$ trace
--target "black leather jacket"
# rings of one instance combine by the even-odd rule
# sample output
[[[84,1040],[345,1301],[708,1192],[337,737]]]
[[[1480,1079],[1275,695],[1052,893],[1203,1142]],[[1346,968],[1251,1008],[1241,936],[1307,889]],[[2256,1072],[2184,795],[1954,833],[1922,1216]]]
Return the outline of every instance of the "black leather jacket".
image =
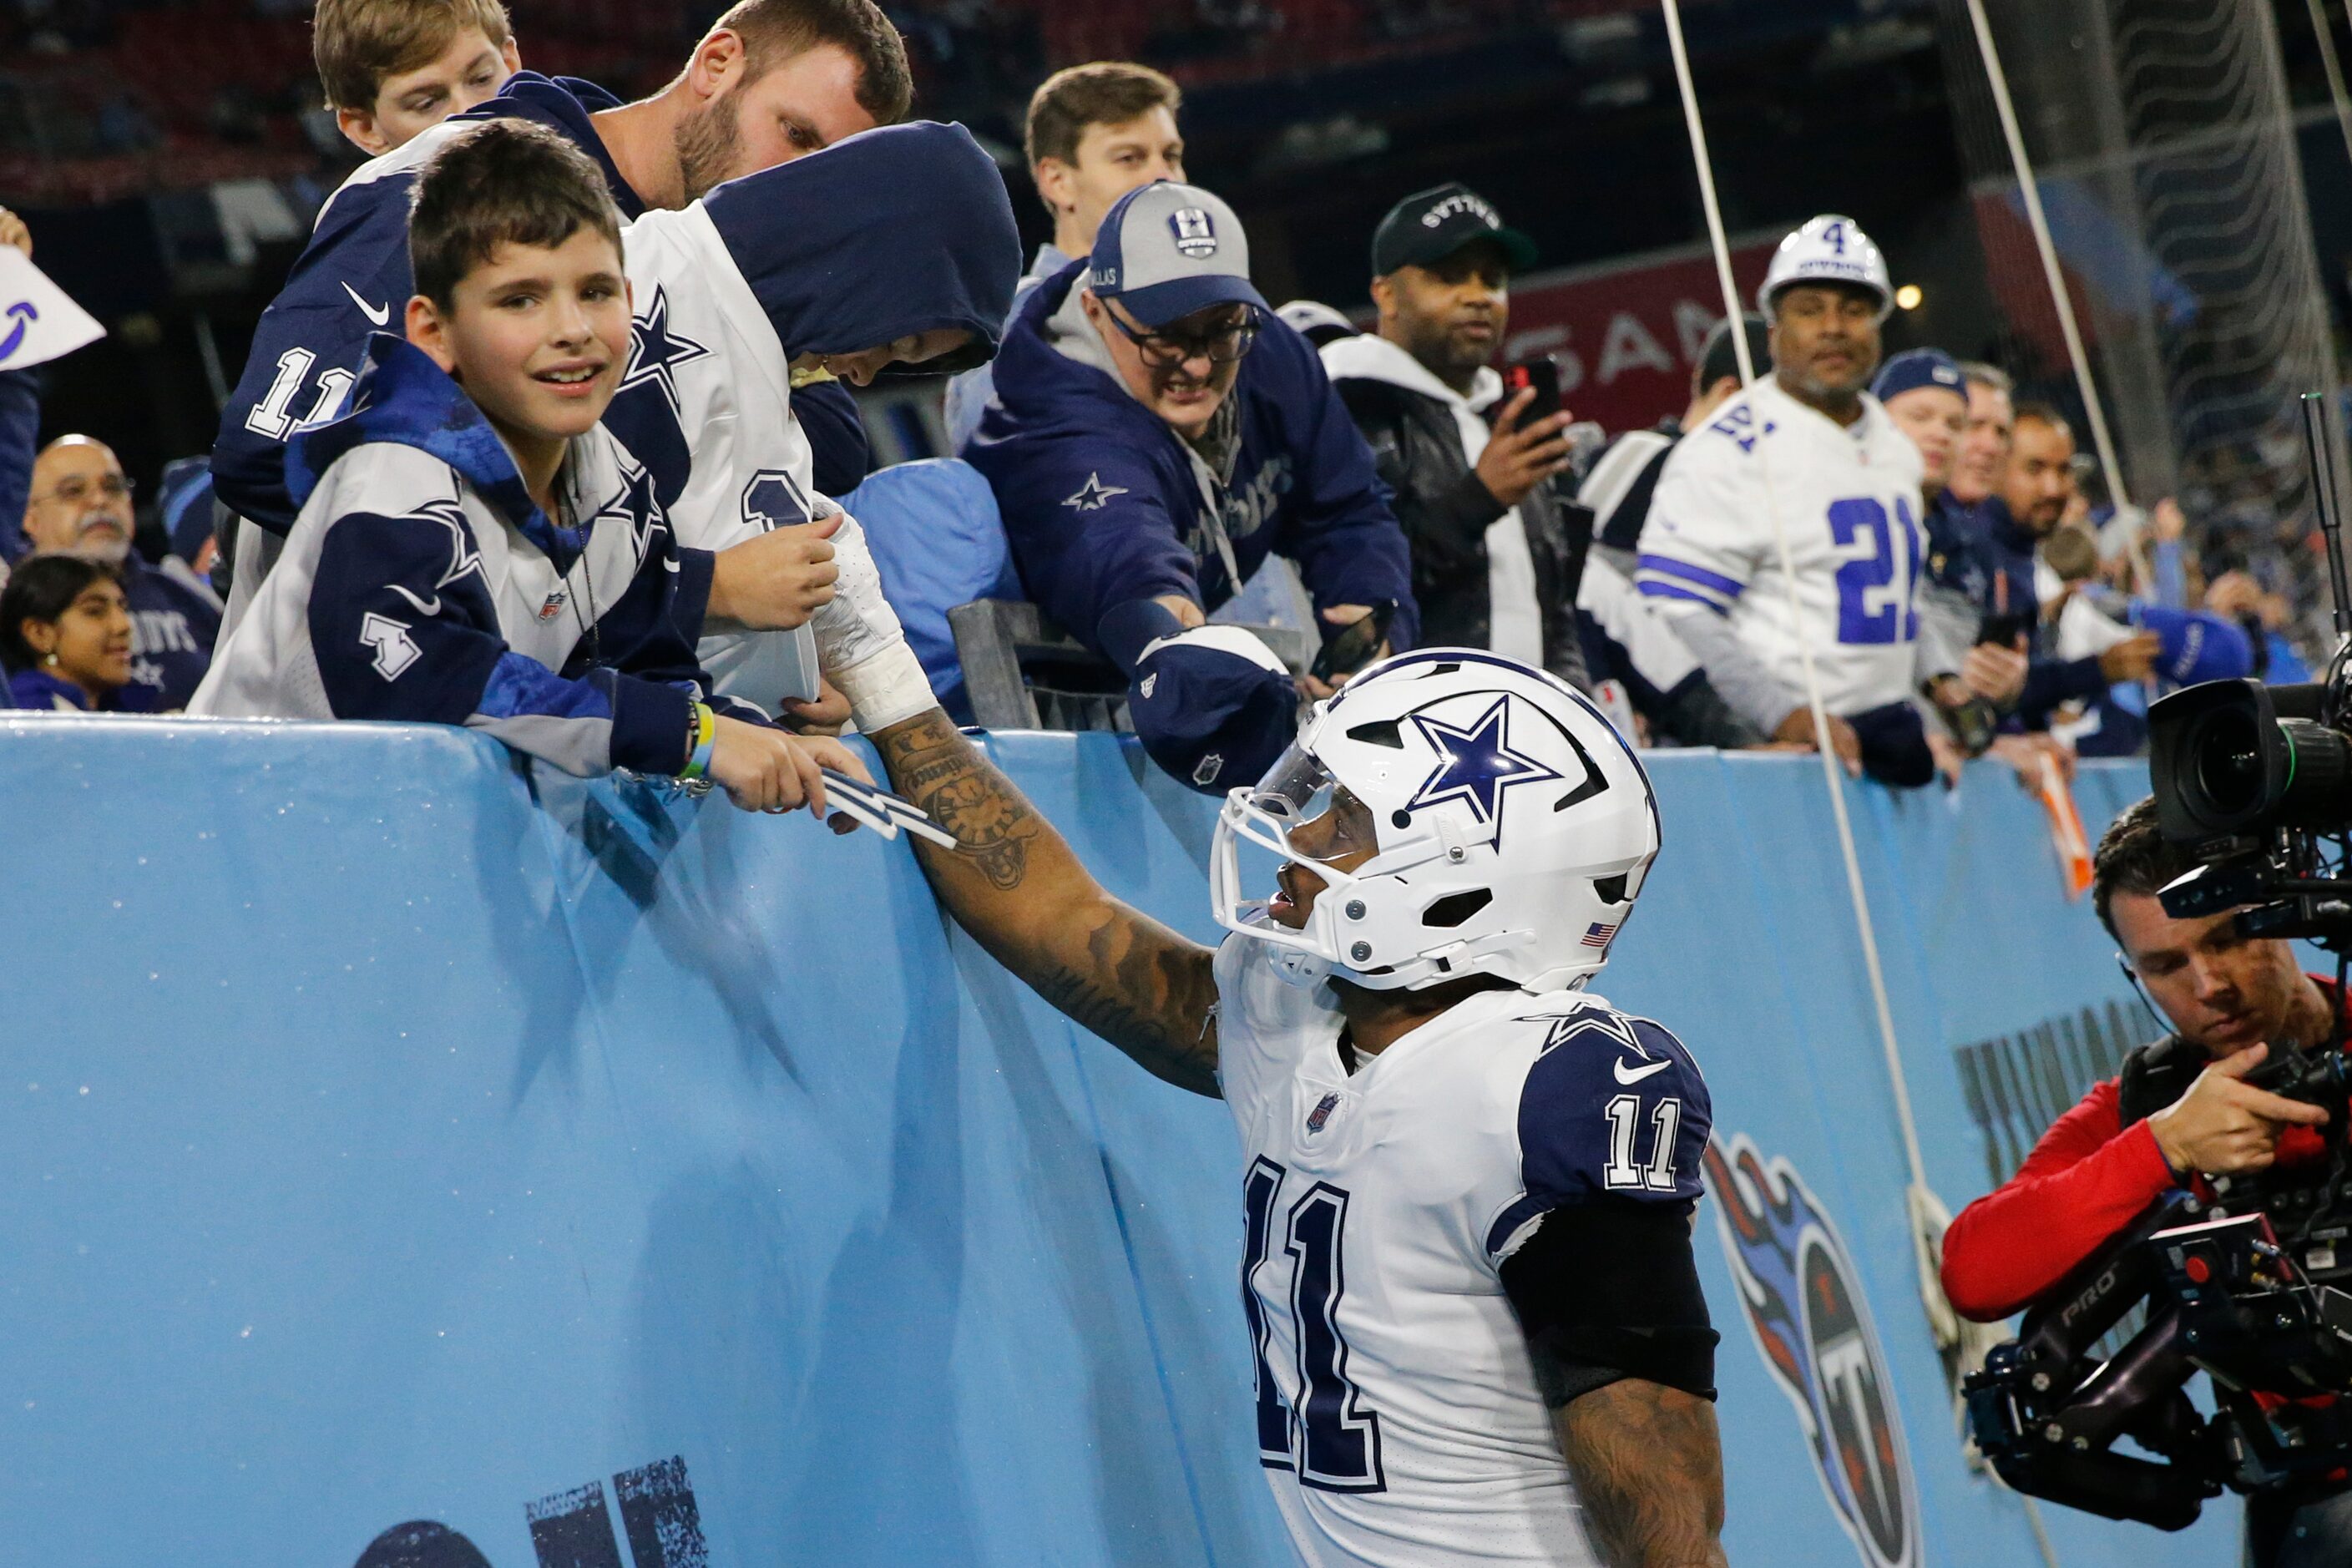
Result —
[[[1422,611],[1422,646],[1491,647],[1491,611],[1486,531],[1507,510],[1485,487],[1465,458],[1453,411],[1441,400],[1384,381],[1349,376],[1333,383],[1371,449],[1380,479],[1393,491],[1391,509],[1412,545],[1413,591]],[[1518,503],[1533,562],[1540,610],[1545,668],[1580,689],[1590,690],[1575,616],[1575,598],[1591,538],[1591,512],[1560,494],[1558,480],[1547,480]]]

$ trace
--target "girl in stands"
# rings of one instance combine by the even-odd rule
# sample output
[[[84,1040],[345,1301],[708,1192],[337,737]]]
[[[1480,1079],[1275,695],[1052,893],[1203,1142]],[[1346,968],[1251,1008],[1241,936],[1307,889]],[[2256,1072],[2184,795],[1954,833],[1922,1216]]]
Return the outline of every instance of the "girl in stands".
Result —
[[[131,622],[121,582],[113,567],[73,555],[44,553],[21,563],[0,592],[0,663],[6,667],[10,697],[17,708],[75,712],[135,710],[143,689],[131,687]]]

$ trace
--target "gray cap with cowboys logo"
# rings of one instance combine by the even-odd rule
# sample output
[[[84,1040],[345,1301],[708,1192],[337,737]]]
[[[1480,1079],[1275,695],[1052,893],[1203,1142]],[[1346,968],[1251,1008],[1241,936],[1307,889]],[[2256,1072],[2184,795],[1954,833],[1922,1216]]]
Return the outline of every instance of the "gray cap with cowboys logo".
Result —
[[[1121,197],[1101,222],[1091,255],[1086,285],[1099,300],[1116,300],[1144,327],[1154,330],[1190,313],[1220,304],[1246,303],[1271,312],[1249,279],[1247,236],[1231,208],[1216,195],[1197,186],[1162,181],[1141,186]]]

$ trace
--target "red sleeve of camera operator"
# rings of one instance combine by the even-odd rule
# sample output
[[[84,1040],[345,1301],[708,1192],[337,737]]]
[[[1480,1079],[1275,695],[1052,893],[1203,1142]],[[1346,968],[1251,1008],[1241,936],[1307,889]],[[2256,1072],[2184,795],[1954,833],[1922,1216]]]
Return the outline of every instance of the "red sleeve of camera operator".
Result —
[[[2146,1121],[2122,1130],[2116,1081],[2101,1082],[2050,1128],[2011,1181],[1967,1206],[1952,1224],[1944,1239],[1941,1279],[1955,1309],[1969,1319],[1990,1322],[2006,1317],[2042,1294],[2177,1183]]]

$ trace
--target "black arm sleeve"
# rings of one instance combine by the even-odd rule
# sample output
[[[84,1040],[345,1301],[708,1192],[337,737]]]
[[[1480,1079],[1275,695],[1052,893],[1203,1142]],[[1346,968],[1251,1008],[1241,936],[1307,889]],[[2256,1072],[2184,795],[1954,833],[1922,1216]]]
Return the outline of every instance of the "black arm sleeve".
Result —
[[[1500,1268],[1500,1276],[1527,1337],[1539,1387],[1549,1407],[1557,1409],[1583,1394],[1629,1377],[1653,1382],[1713,1401],[1714,1359],[1717,1342],[1696,1272],[1691,1236],[1694,1204],[1653,1204],[1603,1200],[1550,1210],[1536,1231]]]

